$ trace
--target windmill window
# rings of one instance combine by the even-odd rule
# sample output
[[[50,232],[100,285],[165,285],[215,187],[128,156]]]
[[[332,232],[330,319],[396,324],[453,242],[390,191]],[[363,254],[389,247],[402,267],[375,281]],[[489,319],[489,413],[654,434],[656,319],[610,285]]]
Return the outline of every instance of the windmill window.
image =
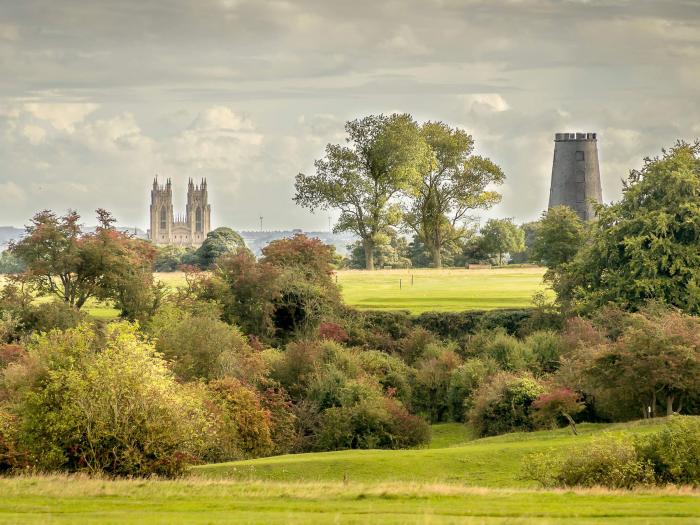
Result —
[[[576,151],[575,157],[577,161],[582,161],[585,159],[584,152],[582,151]]]

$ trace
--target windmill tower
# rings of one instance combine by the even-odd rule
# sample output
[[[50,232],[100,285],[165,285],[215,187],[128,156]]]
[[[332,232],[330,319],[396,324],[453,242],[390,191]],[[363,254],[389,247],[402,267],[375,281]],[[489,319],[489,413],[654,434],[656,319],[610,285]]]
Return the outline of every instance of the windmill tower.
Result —
[[[549,208],[561,205],[569,206],[585,221],[591,220],[596,216],[591,200],[598,203],[602,202],[602,192],[597,147],[597,138],[596,133],[556,133],[549,202]]]

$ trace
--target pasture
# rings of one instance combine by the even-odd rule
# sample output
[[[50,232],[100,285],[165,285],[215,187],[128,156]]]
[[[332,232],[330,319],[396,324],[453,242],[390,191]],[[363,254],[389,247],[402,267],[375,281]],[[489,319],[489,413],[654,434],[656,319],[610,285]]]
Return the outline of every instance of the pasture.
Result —
[[[35,476],[0,479],[0,523],[105,523],[195,523],[286,524],[345,523],[432,524],[455,523],[478,524],[652,524],[693,524],[700,520],[700,492],[692,489],[674,488],[630,491],[586,490],[540,490],[519,478],[520,460],[533,451],[551,450],[554,454],[576,443],[585,444],[593,435],[606,431],[647,432],[659,427],[659,421],[614,425],[581,424],[581,436],[573,437],[566,429],[473,440],[468,427],[455,424],[435,425],[432,445],[424,449],[395,451],[350,451],[294,455],[196,467],[190,476],[177,480],[114,480],[81,476]]]
[[[337,280],[347,304],[362,309],[397,310],[404,309],[416,314],[428,311],[439,311],[486,310],[501,308],[518,308],[531,306],[533,294],[546,289],[542,281],[544,268],[530,268],[466,269],[428,269],[363,271],[359,270],[337,271]]]

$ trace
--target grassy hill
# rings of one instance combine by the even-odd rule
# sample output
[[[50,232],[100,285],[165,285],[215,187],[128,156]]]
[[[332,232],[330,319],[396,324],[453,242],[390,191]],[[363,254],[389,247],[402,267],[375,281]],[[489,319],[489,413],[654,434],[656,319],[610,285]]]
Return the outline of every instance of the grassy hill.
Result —
[[[584,443],[604,431],[616,432],[622,430],[639,433],[657,430],[663,424],[659,420],[612,425],[587,423],[579,425],[579,436],[573,436],[568,429],[527,433],[516,433],[474,440],[467,426],[456,424],[435,425],[433,443],[428,448],[390,451],[382,450],[358,450],[278,456],[245,461],[199,466],[193,469],[193,474],[215,479],[260,480],[284,482],[313,481],[395,482],[450,483],[484,487],[536,487],[535,482],[519,479],[520,463],[525,456],[534,452],[550,451],[557,453],[575,445]]]
[[[597,434],[625,430],[635,433],[651,432],[663,425],[663,420],[612,425],[580,424],[581,435],[575,438],[566,430],[515,434],[475,440],[468,426],[449,424],[435,426],[431,445],[423,449],[398,451],[351,451],[287,456],[195,467],[192,476],[178,480],[114,480],[76,476],[36,476],[0,479],[0,523],[105,524],[141,523],[194,524],[226,523],[274,525],[278,524],[365,523],[408,524],[519,524],[695,524],[700,522],[700,491],[676,488],[631,491],[583,490],[538,490],[518,477],[520,460],[527,454],[540,450],[562,451],[576,443],[585,443]]]

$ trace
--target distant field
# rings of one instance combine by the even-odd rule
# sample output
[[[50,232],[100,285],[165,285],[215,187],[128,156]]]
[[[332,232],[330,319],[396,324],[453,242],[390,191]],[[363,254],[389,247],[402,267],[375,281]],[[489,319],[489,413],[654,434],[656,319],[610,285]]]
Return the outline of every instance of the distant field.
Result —
[[[430,269],[398,270],[379,270],[372,272],[357,270],[345,270],[337,272],[337,282],[341,287],[343,297],[348,304],[361,309],[408,310],[415,314],[427,311],[458,311],[474,309],[517,308],[530,306],[533,294],[546,288],[542,281],[545,269],[539,268],[504,268],[477,270],[455,269],[434,270]],[[86,311],[94,317],[104,319],[115,318],[119,313],[108,304],[91,301],[86,306]],[[184,275],[180,272],[167,273],[156,273],[154,277],[172,289],[184,285]]]
[[[649,432],[662,424],[656,420],[650,424],[606,425],[581,424],[581,437],[571,436],[567,430],[518,434],[475,440],[467,426],[455,424],[435,425],[433,443],[426,449],[398,451],[352,451],[293,455],[194,468],[192,476],[177,480],[116,480],[58,476],[0,478],[0,523],[51,524],[193,523],[280,524],[362,523],[413,524],[514,524],[518,525],[553,524],[696,524],[700,522],[700,491],[689,489],[654,489],[634,491],[578,490],[536,490],[518,478],[520,459],[531,452],[551,449],[554,454],[576,443],[586,443],[594,433],[625,428],[634,432]]]
[[[341,285],[343,296],[348,304],[363,309],[377,309],[390,310],[405,309],[415,313],[430,311],[458,311],[475,309],[517,308],[530,306],[533,294],[546,288],[541,281],[545,270],[541,268],[505,268],[489,270],[446,269],[442,270],[429,269],[361,271],[341,271],[337,273],[337,283]]]

